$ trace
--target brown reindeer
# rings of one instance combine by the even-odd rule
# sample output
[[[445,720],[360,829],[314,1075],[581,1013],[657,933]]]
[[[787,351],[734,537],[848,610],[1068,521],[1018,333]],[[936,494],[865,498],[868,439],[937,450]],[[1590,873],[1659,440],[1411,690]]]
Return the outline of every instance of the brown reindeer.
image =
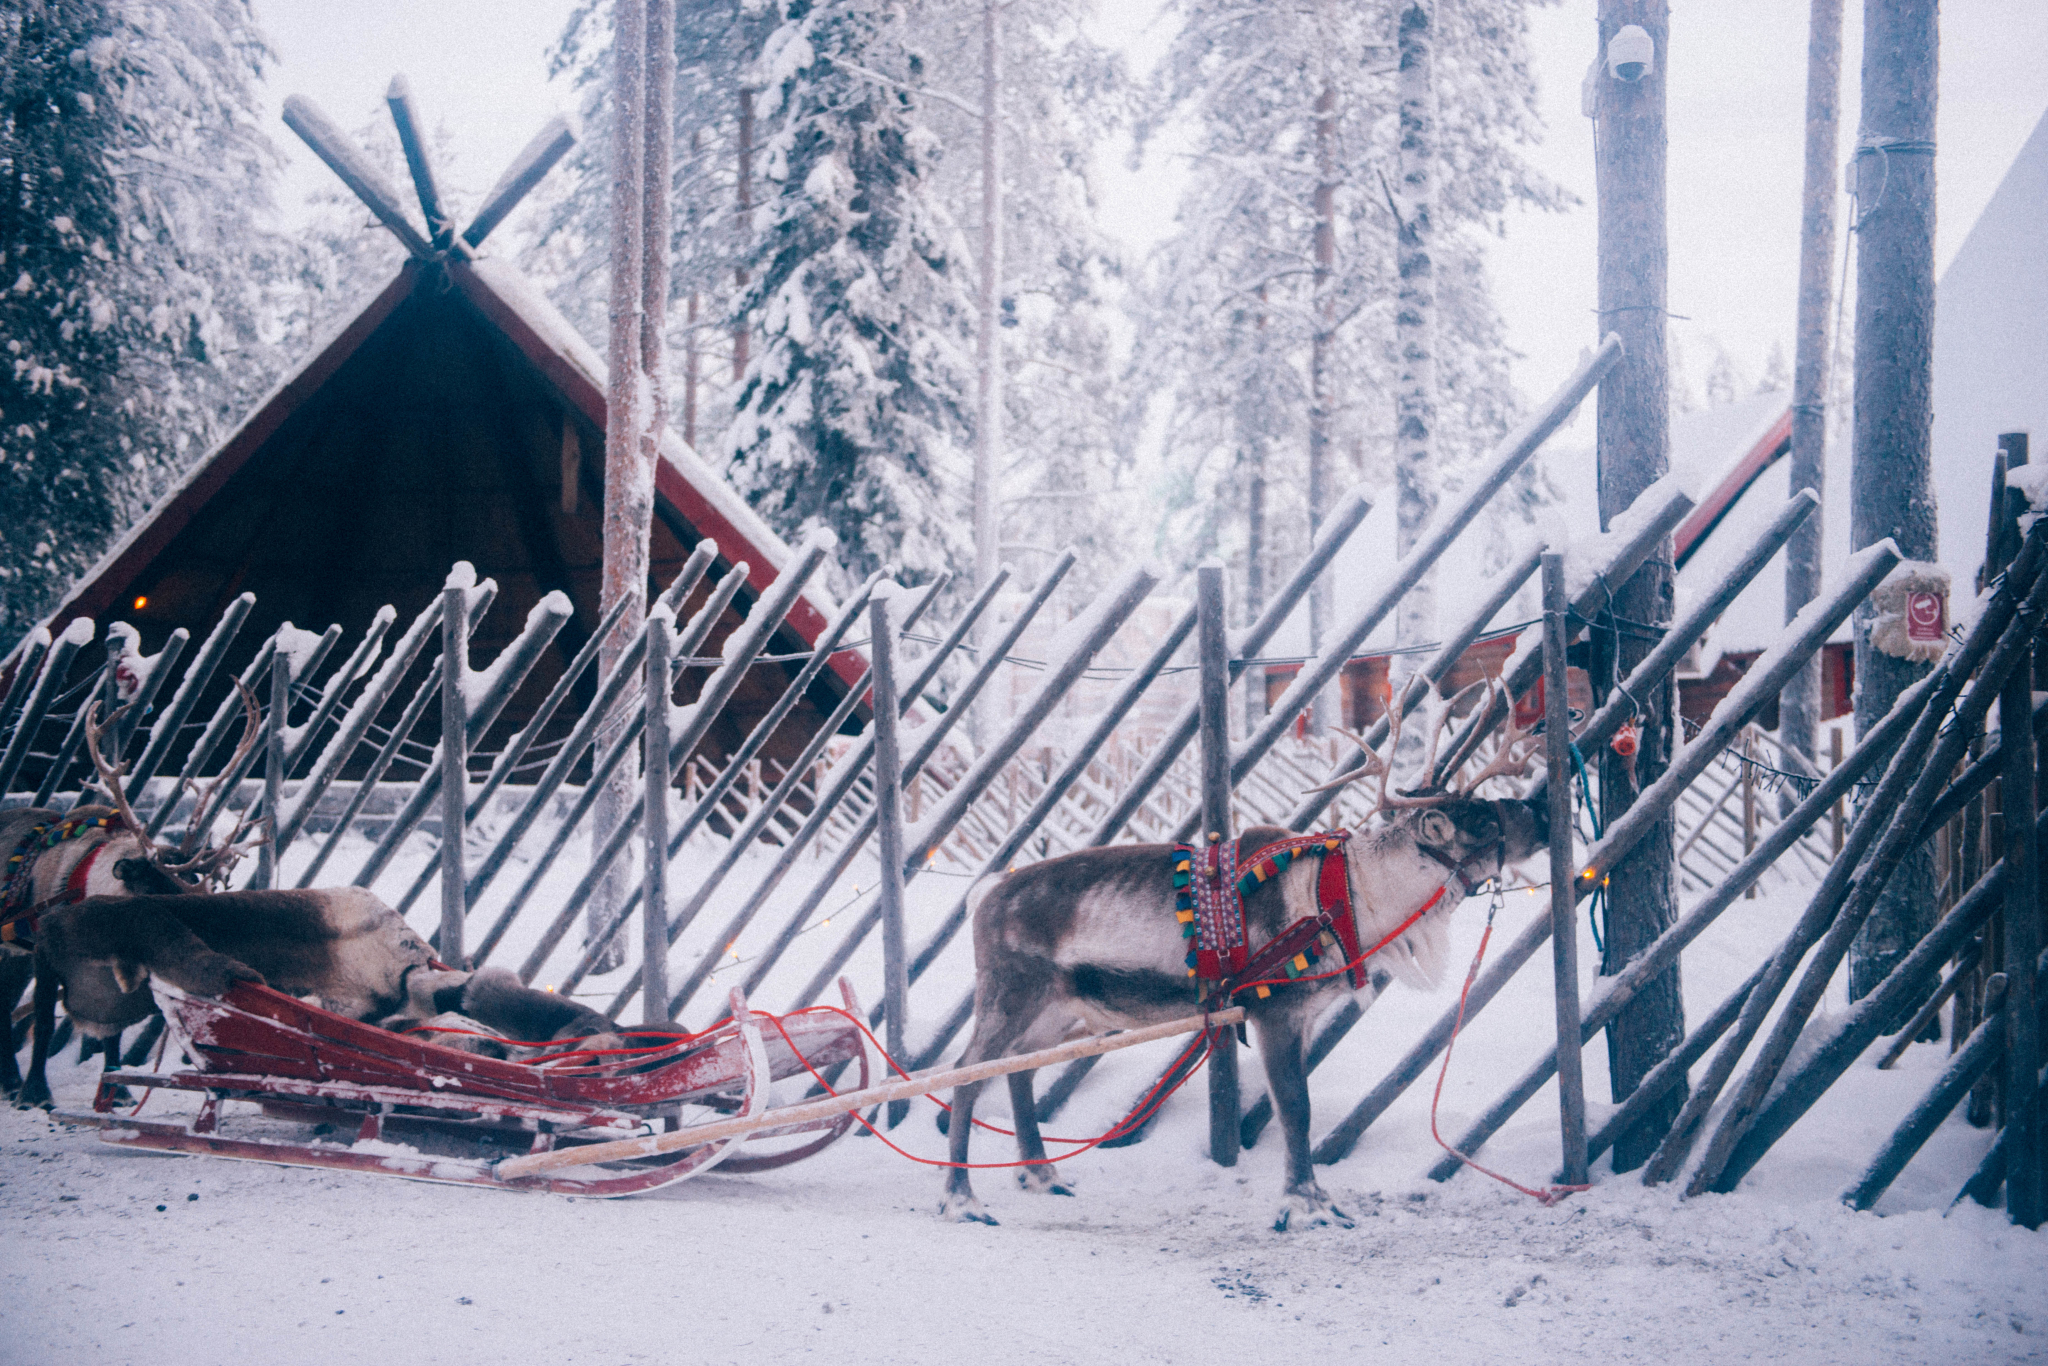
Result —
[[[340,1014],[397,1028],[458,1014],[510,1038],[533,1040],[594,1036],[592,1047],[616,1046],[609,1019],[560,996],[527,988],[503,968],[467,973],[436,962],[428,943],[376,895],[360,888],[193,893],[220,877],[242,851],[231,839],[217,847],[164,851],[148,840],[122,789],[123,768],[107,764],[98,745],[105,727],[88,720],[86,744],[127,838],[140,840],[136,855],[119,863],[126,888],[157,878],[153,895],[98,896],[44,907],[35,931],[34,1050],[17,1104],[49,1105],[46,1067],[60,998],[77,1030],[90,1038],[118,1040],[122,1030],[155,1014],[151,976],[191,993],[217,996],[238,980],[262,981]],[[255,704],[244,692],[251,719],[245,740],[253,744]],[[201,811],[212,801],[209,791],[199,796]],[[108,1065],[116,1063],[116,1047],[107,1048]]]
[[[1078,1033],[1139,1027],[1187,1015],[1198,1003],[1169,873],[1172,845],[1099,847],[1040,862],[979,884],[970,895],[976,967],[973,1033],[962,1059],[964,1065],[1055,1044]],[[1528,737],[1512,733],[1485,770],[1457,791],[1389,795],[1387,765],[1368,749],[1368,764],[1339,783],[1379,773],[1381,820],[1322,857],[1302,857],[1243,896],[1246,942],[1255,949],[1318,911],[1322,860],[1341,857],[1356,933],[1338,936],[1367,950],[1420,914],[1365,966],[1422,987],[1434,986],[1445,964],[1447,920],[1464,894],[1547,842],[1547,813],[1542,803],[1475,798],[1478,785],[1527,761]],[[1310,1026],[1346,990],[1375,991],[1362,977],[1338,972],[1236,994],[1256,1037],[1287,1152],[1284,1200],[1273,1227],[1351,1222],[1314,1179],[1310,1159],[1306,1048]],[[967,1166],[979,1082],[955,1090],[948,1127],[951,1159],[940,1216],[993,1224],[972,1190]],[[1034,1115],[1033,1072],[1019,1072],[1008,1079],[1025,1190],[1070,1194],[1049,1163]],[[1249,867],[1260,849],[1290,836],[1278,827],[1254,827],[1236,839],[1239,867]],[[1317,972],[1340,968],[1348,954],[1326,955]]]
[[[183,788],[194,797],[194,819],[180,845],[168,849],[151,839],[123,793],[121,782],[128,765],[109,766],[101,745],[121,711],[101,721],[96,706],[85,727],[86,750],[114,804],[79,805],[67,813],[43,808],[16,809],[0,815],[0,859],[7,861],[0,882],[0,1000],[11,1014],[34,977],[33,950],[38,920],[51,910],[92,897],[155,894],[191,894],[222,886],[238,858],[254,845],[238,844],[252,822],[243,818],[220,843],[209,843],[202,814],[214,810],[220,785],[257,744],[263,727],[254,695],[237,680],[245,713],[241,738],[221,776],[202,786],[187,780]],[[11,1036],[0,1062],[0,1084],[12,1098],[22,1086]],[[101,1041],[114,1066],[119,1035]]]

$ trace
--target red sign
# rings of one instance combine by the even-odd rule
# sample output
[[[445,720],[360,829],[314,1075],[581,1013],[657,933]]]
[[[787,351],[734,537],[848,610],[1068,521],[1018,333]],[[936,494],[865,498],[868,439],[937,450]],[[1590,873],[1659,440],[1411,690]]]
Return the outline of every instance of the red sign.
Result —
[[[1907,640],[1914,642],[1941,642],[1946,636],[1945,601],[1942,594],[1931,592],[1915,592],[1908,595],[1906,615]]]

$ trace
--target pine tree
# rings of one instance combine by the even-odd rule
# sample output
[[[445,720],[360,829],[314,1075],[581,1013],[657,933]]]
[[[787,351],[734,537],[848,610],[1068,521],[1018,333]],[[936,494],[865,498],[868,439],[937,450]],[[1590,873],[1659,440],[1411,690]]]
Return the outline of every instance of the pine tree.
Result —
[[[110,535],[122,470],[117,452],[103,441],[97,413],[110,402],[119,356],[113,264],[120,241],[117,195],[106,157],[118,134],[114,103],[106,87],[112,20],[96,0],[44,0],[11,6],[0,14],[0,257],[0,339],[7,352],[0,385],[0,520],[7,530],[0,556],[0,638],[11,644]]]
[[[247,0],[192,0],[173,6],[130,0],[37,0],[0,13],[5,99],[6,251],[15,289],[4,305],[17,389],[0,403],[8,539],[0,557],[0,626],[11,636],[50,608],[67,585],[263,392],[316,322],[307,294],[319,257],[267,220],[278,156],[262,129],[258,87],[267,52]]]
[[[744,377],[725,447],[727,469],[738,487],[785,537],[828,525],[840,536],[842,571],[856,578],[889,561],[918,578],[970,562],[963,534],[971,374],[966,338],[971,321],[963,243],[930,186],[936,142],[919,121],[912,91],[924,76],[923,63],[907,50],[902,11],[868,0],[791,0],[759,63],[765,158],[762,265],[741,303],[759,323],[759,345]]]
[[[1397,0],[1345,6],[1309,0],[1247,8],[1214,0],[1182,0],[1172,8],[1182,25],[1163,62],[1142,134],[1158,134],[1180,120],[1191,126],[1195,169],[1178,224],[1147,270],[1132,388],[1161,395],[1168,466],[1158,476],[1164,519],[1158,551],[1186,563],[1211,552],[1241,557],[1255,544],[1272,564],[1304,554],[1312,518],[1303,491],[1311,440],[1335,454],[1328,477],[1338,490],[1364,476],[1391,483],[1398,366],[1395,329],[1399,109],[1396,85]],[[1457,468],[1488,447],[1515,417],[1499,320],[1488,295],[1480,242],[1512,202],[1556,207],[1565,197],[1519,159],[1515,144],[1535,137],[1534,90],[1527,59],[1523,0],[1437,6],[1434,27],[1437,191],[1431,259],[1436,291],[1435,466],[1454,485]],[[1318,286],[1316,232],[1318,213],[1317,104],[1327,96],[1335,178],[1329,189],[1330,263]],[[1319,417],[1311,371],[1320,333],[1327,412]],[[1524,502],[1545,498],[1540,479],[1516,484]],[[1259,509],[1261,521],[1247,525],[1244,508]]]

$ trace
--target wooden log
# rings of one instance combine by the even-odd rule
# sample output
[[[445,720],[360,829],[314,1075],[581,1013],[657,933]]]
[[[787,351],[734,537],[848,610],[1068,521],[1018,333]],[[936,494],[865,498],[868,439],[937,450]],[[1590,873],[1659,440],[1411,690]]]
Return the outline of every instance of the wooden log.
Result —
[[[413,256],[425,259],[434,255],[431,246],[407,218],[395,191],[368,159],[339,127],[304,96],[293,94],[283,102],[283,120],[356,195]]]
[[[1228,723],[1229,652],[1225,636],[1224,566],[1212,558],[1197,567],[1199,752],[1202,846],[1215,846],[1233,838]],[[1235,1166],[1239,1155],[1240,1130],[1237,1041],[1234,1032],[1226,1030],[1211,1036],[1208,1100],[1210,1157],[1221,1167]],[[1203,876],[1200,854],[1194,876]]]
[[[45,653],[41,670],[23,707],[22,714],[4,754],[0,754],[0,793],[5,793],[21,766],[53,700],[63,688],[78,650],[91,640],[96,628],[90,618],[81,617],[76,619],[54,640]]]
[[[424,133],[413,105],[408,84],[404,75],[395,75],[387,89],[386,104],[393,121],[414,187],[422,208],[431,245],[436,249],[447,249],[453,237],[453,225],[442,202]]]
[[[1890,876],[1909,851],[1909,844],[2009,672],[2030,656],[2034,628],[2048,602],[2048,575],[2038,572],[2048,539],[2037,527],[2009,578],[1985,609],[1962,650],[1952,653],[1934,675],[1944,680],[1870,805],[1888,818],[1868,857],[1857,866],[1854,888],[1838,900],[1798,986],[1781,1011],[1688,1185],[1688,1194],[1735,1184],[1782,1130],[1746,1142],[1771,1087],[1854,938],[1873,909]],[[1947,707],[1972,672],[1978,676],[1950,718]],[[1797,1117],[1782,1095],[1774,1106],[1785,1128]],[[1939,736],[1921,733],[1939,728],[1946,718],[1948,726]],[[1864,1004],[1884,993],[1879,988],[1864,997]],[[2024,605],[2013,602],[2019,592],[2027,593]],[[1738,1162],[1737,1145],[1747,1150]]]
[[[1002,735],[993,740],[925,818],[907,833],[904,876],[912,880],[930,866],[941,846],[978,802],[999,773],[1016,777],[1015,757],[1085,672],[1088,666],[1157,584],[1156,574],[1145,568],[1133,568],[1107,589],[1091,607],[1092,625],[1072,641],[1064,657],[1050,663],[1039,684]],[[862,916],[795,999],[806,1006],[820,997],[873,926],[871,916]],[[923,770],[944,734],[934,729],[912,757],[909,774]],[[959,696],[969,702],[974,693],[964,688]]]
[[[442,960],[457,968],[467,967],[463,940],[466,915],[464,853],[464,813],[468,792],[469,709],[467,691],[472,676],[468,664],[468,633],[463,619],[469,588],[452,577],[444,591],[442,616],[443,658],[439,781],[442,828],[440,844],[441,916],[436,948]]]
[[[1755,663],[1742,683],[1721,702],[1705,727],[1675,755],[1669,767],[1608,830],[1588,854],[1574,887],[1579,896],[1589,895],[1605,872],[1626,854],[1776,692],[1896,563],[1896,555],[1882,544],[1858,553],[1847,566],[1834,592],[1814,603]],[[1315,1147],[1313,1160],[1324,1165],[1346,1157],[1368,1126],[1429,1067],[1458,1027],[1459,1012],[1455,1007],[1439,1019],[1365,1098]],[[1464,1001],[1463,1017],[1468,1024],[1540,947],[1551,931],[1547,914],[1528,925],[1474,982]]]
[[[1542,558],[1544,637],[1545,730],[1554,1004],[1562,1166],[1566,1184],[1584,1184],[1587,1180],[1585,1095],[1581,1062],[1581,1016],[1578,991],[1575,867],[1570,783],[1571,747],[1567,699],[1566,651],[1569,637],[1563,554],[1547,551]]]
[[[897,733],[898,714],[892,630],[893,595],[878,593],[871,598],[868,611],[873,679],[875,812],[879,869],[878,905],[883,931],[885,1041],[891,1057],[907,1055],[907,951],[904,922],[903,841],[901,794],[903,775]],[[892,1101],[888,1107],[888,1127],[895,1128],[907,1116],[908,1101]]]
[[[2010,1221],[2028,1229],[2038,1228],[2048,1214],[2048,1200],[2032,1101],[2041,1065],[2040,996],[2035,965],[2042,948],[2042,884],[2037,841],[2025,836],[2035,825],[2039,788],[2032,699],[2041,619],[2034,618],[2035,633],[2005,682],[1999,698],[2001,737],[2001,827],[2008,832],[2003,855],[2008,871],[2003,919],[2007,1004],[2003,1043],[2003,1088],[2011,1150],[2027,1157],[2012,1164],[2007,1177],[2007,1210]]]
[[[617,667],[600,682],[597,693],[505,829],[480,862],[468,889],[468,900],[474,906],[586,751],[597,743],[598,730],[632,680],[645,647],[644,625],[621,656]],[[717,558],[718,546],[714,541],[700,541],[658,601],[677,611]],[[605,612],[600,630],[592,636],[601,643],[626,610],[629,600],[622,599]],[[503,929],[495,925],[478,952],[486,958]],[[557,826],[556,835],[566,841],[566,832]],[[559,851],[559,844],[547,856]]]
[[[1890,1070],[1959,988],[1973,976],[1981,959],[1982,937],[1957,956],[1953,968],[1937,990],[1919,1009],[1905,1027],[1898,1032],[1894,1042],[1878,1060],[1877,1070]]]
[[[565,116],[559,114],[550,118],[513,160],[487,195],[475,216],[460,235],[471,248],[479,246],[489,234],[575,145],[577,134],[574,124]]]
[[[278,818],[285,776],[286,732],[292,698],[292,669],[289,657],[281,651],[274,653],[270,673],[270,697],[265,729],[265,774],[262,798],[264,838],[258,853],[258,864],[249,886],[255,889],[268,889],[274,886],[277,878]]]
[[[762,1129],[801,1124],[961,1085],[1207,1029],[1226,1029],[1243,1022],[1244,1010],[1236,1007],[1212,1013],[1185,1017],[1157,1025],[1089,1037],[1018,1055],[948,1070],[924,1072],[846,1094],[770,1110],[752,1118],[720,1121],[662,1134],[500,1160],[493,1170],[502,1181],[568,1167],[648,1157],[752,1133]]]
[[[1843,1202],[1860,1211],[1872,1208],[1947,1115],[1961,1102],[1977,1079],[1994,1067],[2005,1052],[2003,999],[1987,1007],[1986,1017],[1955,1054],[1926,1095],[1907,1114],[1872,1159],[1854,1184],[1842,1194]],[[2002,973],[1991,980],[2003,985]]]
[[[668,940],[666,935],[668,795],[671,779],[670,750],[675,640],[673,614],[658,606],[648,614],[644,704],[646,721],[642,742],[643,873],[642,960],[640,977],[644,1025],[658,1027],[666,1022]]]
[[[1611,1147],[1616,1137],[1634,1127],[1655,1106],[1659,1099],[1684,1080],[1693,1064],[1725,1033],[1738,1017],[1742,1007],[1763,976],[1767,963],[1756,968],[1672,1053],[1649,1072],[1623,1104],[1610,1113],[1598,1130],[1588,1137],[1588,1161],[1595,1161]],[[1447,1170],[1440,1179],[1446,1179],[1453,1173]]]

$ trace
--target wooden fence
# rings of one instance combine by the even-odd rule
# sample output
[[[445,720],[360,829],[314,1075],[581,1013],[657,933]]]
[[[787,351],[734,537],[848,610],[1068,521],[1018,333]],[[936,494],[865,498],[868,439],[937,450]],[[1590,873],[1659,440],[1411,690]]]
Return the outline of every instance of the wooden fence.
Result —
[[[880,1019],[908,1067],[932,1067],[955,1045],[973,1000],[920,985],[961,939],[971,882],[1019,863],[1120,840],[1186,840],[1203,825],[1268,823],[1297,831],[1364,818],[1355,789],[1304,793],[1364,762],[1355,748],[1292,735],[1300,714],[1617,361],[1612,338],[1481,469],[1258,721],[1233,740],[1220,703],[1370,509],[1361,492],[1341,501],[1313,551],[1247,628],[1226,636],[1212,591],[1171,623],[1084,724],[1046,725],[1157,583],[1150,570],[1127,571],[1059,632],[1034,691],[974,749],[956,732],[1074,566],[1063,555],[1000,629],[985,626],[1000,580],[942,626],[928,621],[940,584],[908,591],[872,578],[845,602],[775,698],[715,760],[705,742],[828,551],[806,543],[712,657],[706,642],[745,581],[744,566],[708,581],[717,547],[699,545],[609,675],[597,676],[602,624],[516,731],[505,708],[570,615],[560,594],[542,600],[513,641],[481,668],[467,654],[496,588],[464,565],[402,631],[387,607],[357,641],[285,629],[257,647],[235,677],[269,699],[262,743],[229,765],[238,708],[223,672],[252,599],[234,602],[194,652],[183,630],[146,660],[112,639],[104,666],[89,662],[90,622],[27,643],[0,708],[0,805],[69,805],[96,795],[81,743],[89,704],[128,702],[110,736],[151,833],[197,832],[253,814],[270,836],[250,885],[347,881],[374,888],[432,932],[443,958],[502,963],[555,990],[597,992],[611,1015],[695,1016],[713,978],[789,1009],[811,1004],[880,930]],[[1809,772],[1757,728],[1756,717],[1899,561],[1888,541],[1859,551],[1629,808],[1555,824],[1555,866],[1580,870],[1475,982],[1463,1008],[1469,1025],[1659,818],[1679,814],[1678,868],[1692,902],[1677,924],[1579,1002],[1566,942],[1556,946],[1560,1048],[1553,1048],[1459,1140],[1471,1154],[1563,1067],[1561,1170],[1570,1178],[1719,1044],[1650,1173],[1700,1190],[1731,1187],[1877,1036],[1911,1018],[1909,1039],[1947,1002],[1963,1040],[1943,1081],[1848,1198],[1868,1206],[1961,1097],[2005,1135],[1970,1192],[1990,1200],[2011,1167],[2016,1217],[2037,1208],[2039,882],[2031,840],[1999,842],[2005,819],[2034,822],[2032,656],[2047,592],[2041,529],[2020,540],[2013,509],[1997,500],[1995,585],[1965,640],[1862,741]],[[1773,881],[1812,885],[1810,907],[1749,978],[1598,1129],[1586,1134],[1576,1053],[1736,900]],[[1550,558],[1546,622],[1527,628],[1506,665],[1506,696],[1526,695],[1578,632],[1605,629],[1605,587],[1630,577],[1693,507],[1679,480],[1664,479],[1598,537]],[[1605,746],[1711,622],[1761,571],[1819,500],[1802,491],[1594,714],[1554,727],[1541,792]],[[1848,1015],[1811,1024],[1813,1005],[1893,869],[1932,840],[1945,878],[1939,925]],[[1381,746],[1545,564],[1545,545],[1521,547],[1362,738]],[[1446,1047],[1455,1023],[1447,1013],[1319,1140],[1316,1160],[1339,1161]],[[1220,1162],[1259,1138],[1272,1113],[1266,1096],[1239,1094],[1228,1049],[1211,1083],[1212,1150]],[[873,667],[813,730],[766,752],[832,654],[861,645]],[[1199,695],[1140,741],[1124,724],[1204,625]],[[1451,728],[1438,777],[1497,743],[1508,706],[1492,694]],[[1338,1049],[1370,1003],[1359,998],[1329,1018],[1312,1045],[1311,1068]],[[905,889],[930,874],[950,877],[939,915],[906,914]],[[1042,1091],[1041,1121],[1067,1103],[1094,1062],[1082,1057]],[[185,781],[221,776],[211,801],[194,803]],[[625,792],[624,808],[599,822],[606,787]],[[2003,737],[1987,746],[1984,723],[1995,699]]]

